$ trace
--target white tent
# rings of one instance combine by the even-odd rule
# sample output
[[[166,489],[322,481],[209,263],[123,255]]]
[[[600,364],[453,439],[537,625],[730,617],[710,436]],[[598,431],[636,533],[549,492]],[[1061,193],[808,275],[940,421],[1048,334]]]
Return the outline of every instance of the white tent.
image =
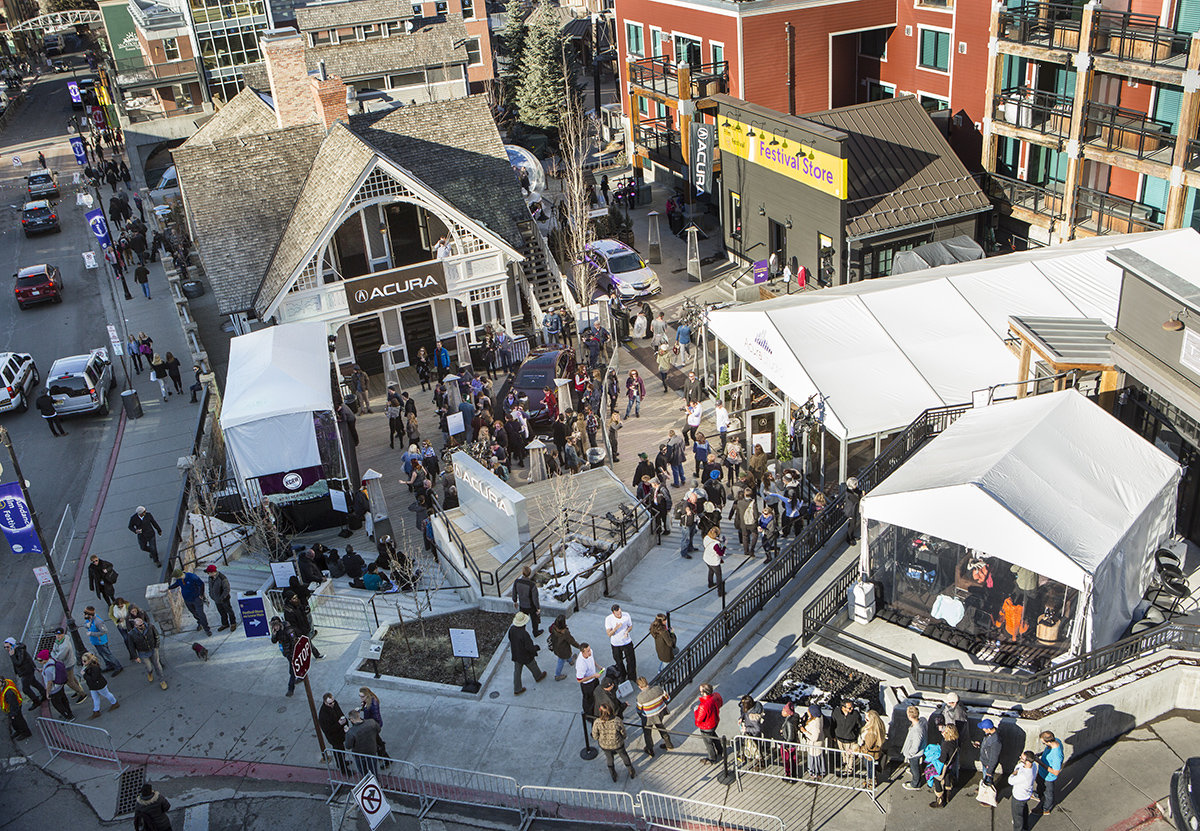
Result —
[[[1115,327],[1122,270],[1106,260],[1108,250],[1126,248],[1143,253],[1169,251],[1182,262],[1200,262],[1200,236],[1192,228],[1152,233],[1091,238],[1040,249],[787,296],[709,312],[708,327],[721,341],[797,403],[817,393],[825,399],[826,427],[838,440],[853,441],[904,428],[926,408],[970,402],[974,391],[1018,381],[1018,360],[1005,344],[1010,316],[1098,318]]]
[[[1076,391],[1070,390],[970,410],[862,499],[862,521],[888,523],[954,543],[1030,571],[1080,591],[1081,605],[1071,640],[1073,651],[1098,648],[1116,640],[1131,620],[1135,608],[1146,589],[1152,566],[1152,554],[1173,530],[1179,467],[1172,459]],[[863,571],[870,574],[870,540],[863,553]]]
[[[313,467],[321,464],[313,418],[313,412],[332,410],[329,355],[326,327],[322,322],[292,323],[267,328],[232,339],[227,380],[221,418],[226,444],[242,477],[251,479],[270,474]]]

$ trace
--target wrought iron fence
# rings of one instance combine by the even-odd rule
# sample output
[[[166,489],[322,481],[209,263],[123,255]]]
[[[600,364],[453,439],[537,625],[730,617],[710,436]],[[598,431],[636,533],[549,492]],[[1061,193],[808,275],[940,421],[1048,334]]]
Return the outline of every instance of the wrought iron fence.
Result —
[[[37,723],[42,739],[50,753],[50,762],[62,753],[72,754],[114,763],[117,768],[117,776],[124,772],[125,768],[118,755],[110,733],[103,729],[39,716]]]
[[[822,627],[836,616],[839,610],[845,607],[848,589],[859,579],[861,571],[860,560],[856,560],[832,581],[827,588],[811,601],[805,609],[802,618],[801,645],[806,648]]]

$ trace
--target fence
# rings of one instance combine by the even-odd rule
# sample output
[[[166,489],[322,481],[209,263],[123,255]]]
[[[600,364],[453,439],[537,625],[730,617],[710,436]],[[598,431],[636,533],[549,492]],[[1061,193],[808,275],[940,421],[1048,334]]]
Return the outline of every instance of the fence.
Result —
[[[801,646],[806,647],[822,627],[832,619],[847,604],[847,593],[851,586],[859,579],[861,563],[856,559],[820,594],[805,607],[802,619]]]
[[[334,595],[318,592],[312,595],[310,606],[314,628],[322,628],[341,629],[372,634],[376,628],[372,623],[372,616],[368,611],[369,601],[355,597]],[[285,608],[282,589],[270,589],[266,594],[276,612],[283,614]]]
[[[56,598],[56,591],[52,585],[39,585],[20,639],[22,643],[32,633],[40,636],[46,632],[48,625],[48,620]],[[64,570],[74,538],[76,525],[72,507],[68,504],[65,509],[54,538],[49,555],[59,573]]]
[[[50,762],[62,753],[72,754],[114,763],[117,768],[117,776],[124,772],[125,768],[118,756],[110,734],[105,729],[42,717],[38,717],[37,722],[44,744],[50,750]]]
[[[825,747],[815,747],[806,743],[787,743],[777,740],[739,735],[734,737],[735,757],[735,771],[740,791],[743,776],[758,776],[776,780],[801,781],[820,787],[837,788],[865,793],[880,811],[885,812],[875,796],[877,767],[873,758],[865,753]]]
[[[784,825],[782,819],[771,815],[717,805],[643,790],[638,796],[640,813],[648,826],[676,831],[695,831],[700,828],[709,831],[783,831]]]
[[[552,820],[609,826],[627,825],[632,828],[638,828],[638,816],[633,796],[625,792],[534,786],[520,786],[520,792],[527,820]]]

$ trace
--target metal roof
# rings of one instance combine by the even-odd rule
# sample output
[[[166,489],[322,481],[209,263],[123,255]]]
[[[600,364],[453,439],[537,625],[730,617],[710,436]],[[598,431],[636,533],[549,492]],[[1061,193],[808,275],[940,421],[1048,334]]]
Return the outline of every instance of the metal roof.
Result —
[[[1087,318],[1013,316],[1009,318],[1009,329],[1034,344],[1037,351],[1056,365],[1096,365],[1113,366],[1112,343],[1107,337],[1114,330],[1102,320]]]

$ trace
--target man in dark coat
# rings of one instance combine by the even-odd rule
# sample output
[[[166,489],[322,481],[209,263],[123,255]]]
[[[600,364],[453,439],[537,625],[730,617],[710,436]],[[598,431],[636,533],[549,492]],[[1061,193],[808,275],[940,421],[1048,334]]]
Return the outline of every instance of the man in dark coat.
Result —
[[[299,575],[301,580],[307,587],[313,584],[321,585],[325,579],[315,561],[315,552],[311,549],[306,549],[298,556]]]
[[[285,605],[284,616],[285,621],[300,635],[305,635],[311,638],[315,631],[312,626],[312,621],[308,603],[297,594],[292,594],[288,599]],[[316,647],[315,643],[311,643],[313,657],[317,659],[324,658]]]
[[[522,568],[522,575],[514,581],[512,592],[512,598],[519,611],[527,615],[533,622],[533,636],[537,637],[544,633],[540,626],[540,600],[538,588],[532,577],[532,573],[529,565]]]
[[[349,715],[350,726],[347,730],[344,740],[345,749],[355,755],[355,762],[360,775],[364,775],[369,771],[374,775],[378,775],[378,740],[380,725],[373,719],[363,719],[362,709],[353,709]]]
[[[638,453],[639,461],[636,467],[632,481],[631,487],[636,489],[639,483],[643,481],[642,476],[648,476],[653,479],[656,476],[654,466],[650,463],[647,453]]]
[[[335,753],[335,758],[340,770],[344,773],[349,773],[349,768],[345,752],[345,739],[348,721],[332,693],[326,692],[322,698],[322,704],[318,711],[318,722],[323,734],[332,749],[339,752]]]
[[[10,637],[4,641],[4,645],[11,658],[14,672],[21,681],[25,695],[31,699],[30,711],[40,707],[41,703],[47,699],[48,695],[45,687],[37,676],[37,669],[25,645]]]
[[[221,618],[221,624],[217,631],[231,630],[235,628],[237,623],[232,606],[231,588],[227,577],[218,571],[216,564],[209,564],[204,571],[208,576],[209,596],[216,606]]]
[[[162,530],[150,512],[143,506],[139,506],[130,519],[128,529],[136,534],[140,548],[149,554],[155,565],[161,565],[157,548],[156,535],[161,535]]]
[[[852,546],[857,544],[861,525],[861,514],[860,503],[864,494],[859,485],[856,477],[849,477],[846,481],[845,506],[845,513],[848,519],[847,532],[847,543]]]
[[[99,599],[103,601],[108,607],[114,603],[114,596],[113,587],[117,578],[111,562],[102,560],[99,556],[92,554],[88,568],[88,579],[89,589],[94,591]]]
[[[522,685],[522,667],[528,667],[534,678],[535,682],[540,682],[546,677],[547,673],[540,670],[536,662],[538,648],[534,643],[526,627],[530,617],[522,612],[518,612],[515,616],[509,630],[508,635],[511,651],[511,658],[514,665],[514,695],[519,695],[527,689]]]

